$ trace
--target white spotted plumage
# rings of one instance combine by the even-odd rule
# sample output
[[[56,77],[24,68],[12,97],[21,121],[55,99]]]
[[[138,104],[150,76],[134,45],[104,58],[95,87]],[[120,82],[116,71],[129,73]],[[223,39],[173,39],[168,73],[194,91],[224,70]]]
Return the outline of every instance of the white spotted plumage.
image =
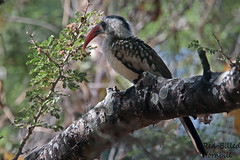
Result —
[[[83,47],[83,51],[87,44],[97,35],[103,33],[107,35],[103,42],[102,49],[103,47],[103,52],[107,60],[114,70],[132,82],[137,79],[142,72],[147,71],[157,76],[161,76],[167,78],[171,78],[172,76],[166,65],[153,49],[142,41],[134,36],[129,23],[122,17],[118,16],[107,16],[95,27],[94,27],[87,37]],[[207,154],[199,136],[198,135],[189,117],[179,117],[184,126],[195,147],[197,151],[200,155],[205,155]]]

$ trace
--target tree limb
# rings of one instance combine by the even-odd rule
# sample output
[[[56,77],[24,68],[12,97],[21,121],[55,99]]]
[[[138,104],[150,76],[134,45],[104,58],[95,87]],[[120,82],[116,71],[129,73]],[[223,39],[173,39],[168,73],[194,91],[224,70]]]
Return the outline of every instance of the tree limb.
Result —
[[[35,159],[59,159],[57,160],[66,159],[93,159],[97,157],[107,148],[118,141],[125,136],[133,131],[158,122],[164,120],[185,116],[195,116],[199,114],[203,114],[229,112],[240,107],[240,67],[238,66],[231,69],[231,71],[220,73],[212,73],[207,86],[202,79],[204,76],[196,76],[188,78],[183,78],[165,79],[160,77],[156,77],[148,73],[144,73],[138,82],[132,87],[124,91],[118,91],[110,88],[104,100],[100,102],[80,119],[71,124],[67,129],[52,139],[51,141],[35,151],[25,158],[26,160]]]

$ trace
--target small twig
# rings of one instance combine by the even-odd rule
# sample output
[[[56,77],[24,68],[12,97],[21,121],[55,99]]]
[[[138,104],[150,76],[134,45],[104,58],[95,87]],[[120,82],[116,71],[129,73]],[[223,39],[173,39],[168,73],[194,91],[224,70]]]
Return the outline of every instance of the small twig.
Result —
[[[49,59],[49,61],[53,62],[56,66],[59,66],[59,64],[51,58],[48,54],[48,53],[45,52],[37,43],[34,39],[33,36],[34,38],[34,34],[29,34],[27,31],[27,34],[31,37],[31,41],[36,47],[37,45],[37,50],[39,54],[42,53]]]
[[[33,129],[36,127],[32,127],[32,126],[28,128],[27,134],[23,139],[18,149],[18,151],[16,155],[14,156],[13,160],[17,160],[20,155],[24,153],[22,153],[23,147],[24,147],[26,143],[33,131]]]
[[[213,31],[213,35],[218,44],[220,48],[219,52],[221,53],[223,57],[227,59],[227,61],[231,64],[229,65],[234,65],[232,61],[231,62],[231,57],[228,56],[224,51],[219,39],[217,37]]]
[[[84,19],[87,13],[87,11],[90,5],[92,5],[90,2],[90,0],[87,0],[87,5],[84,11],[82,12],[84,13],[82,17],[84,17]],[[71,55],[71,53],[67,55],[63,61],[64,63],[67,62]],[[77,28],[78,30],[77,31],[81,28],[84,22],[84,21],[80,23]],[[79,32],[78,32],[74,39],[75,42],[78,36]]]
[[[40,48],[38,49],[40,49],[40,53],[44,53],[44,54],[49,60],[49,61],[53,62],[56,66],[60,65],[55,61],[45,52]]]
[[[55,88],[57,84],[62,77],[62,70],[63,70],[62,66],[59,66],[59,75],[56,80],[52,83],[52,86],[49,92],[47,97],[46,98],[46,99],[50,97],[51,95],[55,90]]]
[[[90,2],[90,0],[87,0],[87,4],[86,9],[82,12],[84,13],[83,16],[85,18],[87,11],[90,5],[92,5]],[[78,29],[82,27],[82,25],[84,22],[84,21],[80,23],[78,27]]]

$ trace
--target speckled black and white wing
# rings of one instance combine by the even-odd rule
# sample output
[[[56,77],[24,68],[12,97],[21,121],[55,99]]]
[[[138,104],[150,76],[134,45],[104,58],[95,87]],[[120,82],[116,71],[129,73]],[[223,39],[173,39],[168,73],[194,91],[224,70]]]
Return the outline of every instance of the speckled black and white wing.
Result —
[[[129,69],[134,72],[138,74],[140,74],[145,71],[151,72],[153,74],[158,76],[162,76],[166,78],[170,78],[172,77],[171,73],[168,69],[164,62],[162,60],[152,48],[146,44],[141,40],[135,37],[131,37],[123,39],[118,39],[114,40],[111,47],[112,47],[112,54],[120,61]],[[127,75],[122,74],[128,79]]]

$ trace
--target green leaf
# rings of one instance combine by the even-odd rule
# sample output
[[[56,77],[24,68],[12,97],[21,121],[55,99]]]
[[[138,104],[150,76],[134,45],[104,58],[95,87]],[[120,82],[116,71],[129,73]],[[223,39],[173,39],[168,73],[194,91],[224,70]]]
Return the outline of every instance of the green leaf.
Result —
[[[67,95],[62,92],[57,91],[56,87],[60,81],[62,83],[62,87],[65,88],[67,87],[74,91],[79,88],[79,84],[83,81],[87,81],[86,74],[85,72],[81,72],[77,70],[73,70],[69,64],[71,64],[76,61],[84,61],[89,54],[81,51],[84,40],[84,35],[86,35],[90,28],[89,26],[94,23],[90,22],[90,17],[96,12],[90,12],[92,13],[87,13],[85,17],[82,17],[78,12],[76,18],[70,20],[75,24],[72,24],[72,29],[70,26],[66,28],[61,31],[58,37],[53,35],[52,35],[47,39],[42,42],[38,42],[34,40],[34,36],[30,35],[33,42],[32,53],[28,55],[29,60],[26,63],[26,65],[33,66],[29,73],[31,75],[30,84],[33,88],[31,90],[26,92],[26,100],[28,101],[29,105],[21,109],[23,116],[15,119],[15,124],[22,127],[26,127],[30,125],[33,127],[39,126],[40,127],[52,128],[56,131],[63,128],[59,125],[49,125],[43,121],[39,120],[40,116],[44,115],[48,113],[55,117],[55,118],[60,119],[61,117],[60,107],[56,105],[61,97]],[[76,23],[82,23],[81,28],[77,28],[80,26]],[[57,65],[51,61],[56,61],[59,65]],[[94,47],[88,46],[89,49],[94,49]]]

